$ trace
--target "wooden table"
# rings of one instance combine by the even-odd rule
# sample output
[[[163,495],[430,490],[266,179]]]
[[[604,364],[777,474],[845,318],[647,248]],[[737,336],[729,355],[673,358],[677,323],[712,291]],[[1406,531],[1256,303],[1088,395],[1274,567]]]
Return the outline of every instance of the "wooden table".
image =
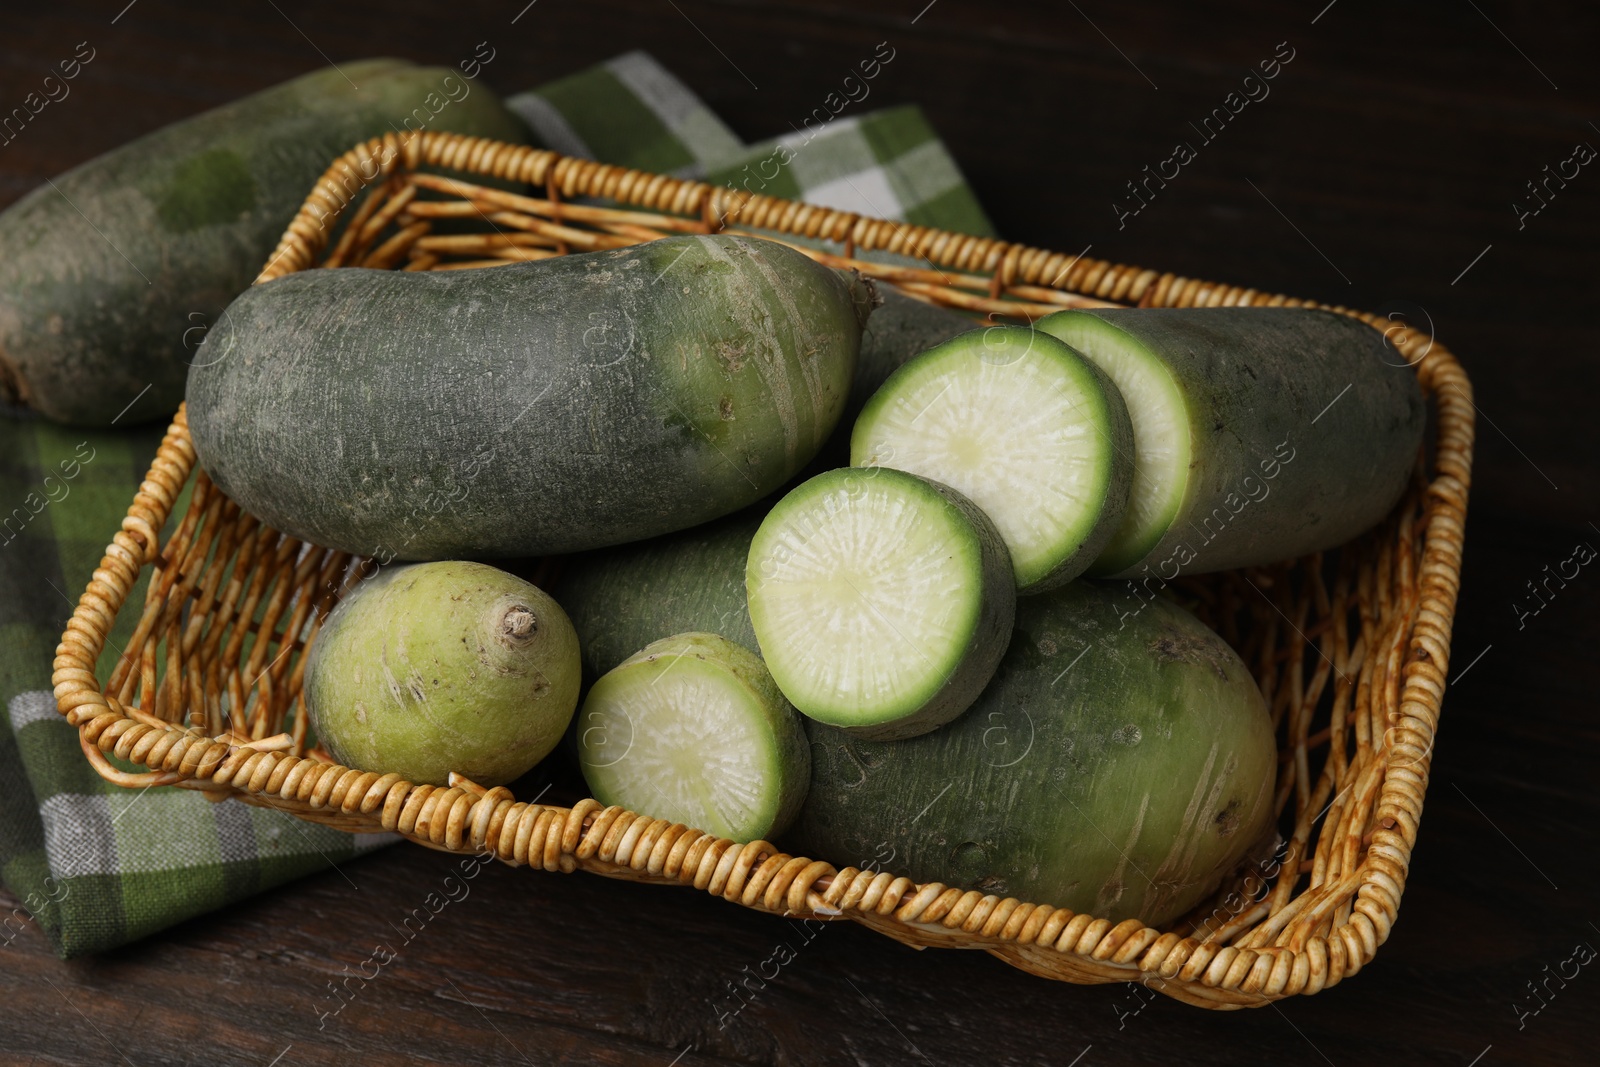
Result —
[[[1584,540],[1598,547],[1595,331],[1600,174],[1578,173],[1535,215],[1525,188],[1584,141],[1600,145],[1596,10],[1573,3],[1521,8],[1500,0],[1412,9],[1355,0],[1293,4],[938,2],[554,0],[439,5],[410,0],[187,5],[154,0],[64,1],[8,18],[0,42],[0,103],[9,109],[82,40],[98,51],[70,95],[0,150],[0,202],[8,202],[55,173],[146,131],[334,60],[381,53],[448,63],[487,40],[498,53],[487,79],[510,93],[638,47],[656,53],[749,140],[798,124],[880,40],[897,55],[873,85],[871,104],[921,103],[1006,235],[1035,244],[1406,315],[1450,344],[1472,373],[1482,417],[1453,671],[1418,850],[1397,928],[1368,971],[1321,995],[1243,1013],[1211,1014],[1159,998],[1136,1015],[1127,987],[1072,987],[1029,977],[979,953],[917,952],[850,925],[816,933],[696,894],[502,868],[486,870],[336,1017],[329,990],[442,881],[453,860],[418,848],[398,847],[99,958],[60,963],[34,929],[0,952],[0,1062],[274,1064],[989,1064],[1574,1064],[1595,1058],[1585,1016],[1600,1009],[1600,972],[1549,985],[1538,1015],[1530,991],[1583,941],[1600,945],[1594,834],[1600,573],[1584,572],[1537,614],[1518,618],[1526,584]],[[1121,228],[1114,204],[1190,130],[1282,42],[1295,56],[1254,102]],[[717,1025],[729,986],[786,939],[798,956],[726,1029]]]

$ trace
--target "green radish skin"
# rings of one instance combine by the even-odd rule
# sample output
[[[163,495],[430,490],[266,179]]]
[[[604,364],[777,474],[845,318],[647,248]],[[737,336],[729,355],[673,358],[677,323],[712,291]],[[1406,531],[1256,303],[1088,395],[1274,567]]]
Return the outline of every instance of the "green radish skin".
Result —
[[[229,307],[227,332],[208,335],[189,378],[188,419],[198,457],[214,481],[245,509],[296,537],[385,560],[545,555],[578,551],[660,535],[729,514],[774,491],[804,466],[833,430],[843,406],[873,294],[865,280],[830,270],[784,245],[736,236],[685,236],[619,249],[474,271],[311,270],[250,288]]]
[[[787,701],[756,654],[714,633],[685,633],[653,642],[602,676],[591,689],[577,720],[579,757],[584,776],[595,799],[738,841],[766,839],[788,829],[797,814],[810,782],[810,747],[798,714]]]
[[[1037,593],[1063,584],[1087,570],[1121,525],[1134,471],[1133,429],[1117,386],[1093,364],[1054,337],[1025,327],[998,326],[968,331],[912,359],[893,374],[866,405],[852,432],[851,463],[856,466],[891,466],[953,487],[986,511],[1007,541],[1019,593]]]
[[[911,737],[933,730],[962,714],[992,676],[1011,634],[1016,602],[1011,563],[1000,533],[981,509],[951,488],[889,467],[840,469],[812,478],[788,494],[768,513],[752,542],[745,576],[750,618],[765,662],[784,693],[803,714],[880,741]]]
[[[579,693],[581,670],[576,634],[561,607],[538,587],[484,564],[454,561],[384,568],[348,593],[329,616],[310,649],[304,679],[306,703],[315,735],[339,763],[356,769],[399,774],[412,783],[446,785],[452,770],[483,786],[505,785],[528,771],[555,748],[572,719]]]
[[[550,590],[565,607],[578,634],[586,679],[597,679],[644,646],[671,635],[693,631],[716,633],[755,653],[760,649],[750,622],[744,583],[745,568],[751,541],[767,510],[759,505],[716,521],[659,538],[565,557],[557,565]]]
[[[1020,602],[1015,637],[996,677],[966,716],[933,733],[893,744],[873,743],[818,723],[805,724],[813,746],[813,781],[794,834],[799,853],[823,858],[877,855],[887,869],[916,879],[1090,914],[1115,923],[1133,917],[1158,928],[1191,909],[1271,830],[1277,754],[1266,705],[1246,667],[1223,641],[1184,610],[1159,598],[1125,626],[1116,626],[1118,597],[1100,583],[1080,582]]]
[[[1072,310],[1039,319],[1036,328],[1060,338],[1095,362],[1118,384],[1132,419],[1137,463],[1128,514],[1089,574],[1167,580],[1178,576],[1273,562],[1340,545],[1375,525],[1393,508],[1409,483],[1425,426],[1425,408],[1415,373],[1390,355],[1381,333],[1343,314],[1298,308]]]
[[[425,128],[525,143],[528,131],[488,90],[445,68],[418,67],[396,59],[375,59],[316,72],[148,134],[60,175],[0,213],[0,401],[23,404],[54,420],[87,425],[128,424],[172,413],[183,398],[186,371],[202,338],[234,297],[256,277],[315,182],[338,156],[368,138],[418,127],[417,110],[429,120]]]

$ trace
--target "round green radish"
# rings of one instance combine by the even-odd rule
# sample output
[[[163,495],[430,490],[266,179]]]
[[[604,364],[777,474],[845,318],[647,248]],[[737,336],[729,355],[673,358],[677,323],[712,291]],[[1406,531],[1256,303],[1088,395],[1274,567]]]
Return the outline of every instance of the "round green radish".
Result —
[[[299,538],[383,559],[544,555],[643,539],[726,515],[770,493],[801,469],[832,431],[842,409],[873,292],[861,278],[831,270],[780,244],[735,236],[684,236],[621,249],[475,271],[405,272],[350,269],[305,271],[248,289],[228,310],[229,333],[209,335],[189,378],[188,419],[199,460],[221,488],[247,510]]]
[[[382,569],[346,595],[329,616],[309,651],[304,680],[306,703],[317,738],[337,761],[352,768],[400,775],[412,783],[445,785],[452,770],[485,787],[508,783],[528,771],[555,748],[572,718],[579,692],[581,670],[576,634],[561,607],[539,588],[487,565],[467,562],[440,562]]]
[[[852,433],[851,461],[854,466],[888,466],[927,477],[960,491],[988,514],[1007,542],[1019,591],[1027,594],[1060,585],[1087,570],[1123,520],[1134,467],[1132,427],[1117,388],[1093,364],[1053,337],[1024,327],[998,326],[966,332],[919,355],[896,371],[865,407]]]
[[[578,744],[582,771],[595,799],[738,841],[765,839],[789,827],[810,784],[809,746],[799,718],[756,654],[716,634],[686,633],[655,641],[602,676],[589,691],[578,720]]]
[[[1376,524],[1398,501],[1414,469],[1426,412],[1414,371],[1390,360],[1381,334],[1351,317],[1311,308],[1206,308],[1063,311],[1040,319],[1035,328],[1058,337],[1091,359],[1118,385],[1132,420],[1136,462],[1128,514],[1090,572],[1099,575],[1160,577],[1220,570],[1295,557],[1341,544]]]
[[[953,489],[891,468],[845,468],[819,475],[793,490],[769,512],[752,541],[746,571],[750,619],[769,670],[784,693],[804,715],[880,740],[910,737],[936,728],[962,714],[988,681],[1010,638],[1016,600],[1010,560],[999,532],[979,508]]]
[[[767,509],[759,506],[722,519],[658,538],[564,557],[556,568],[550,590],[565,607],[578,635],[585,673],[590,680],[604,674],[644,646],[671,635],[693,631],[717,633],[754,652],[760,649],[750,623],[744,583],[745,567],[751,540]]]
[[[185,375],[203,335],[223,327],[217,316],[255,278],[316,181],[341,153],[374,136],[426,128],[523,143],[527,128],[485,88],[447,69],[415,66],[398,59],[375,59],[318,71],[161,129],[74,168],[28,194],[0,214],[0,402],[23,403],[56,420],[85,424],[132,423],[170,414],[183,398]]]
[[[876,854],[886,869],[915,879],[1092,914],[1116,922],[1132,917],[1160,927],[1201,902],[1272,827],[1277,756],[1268,710],[1247,668],[1221,639],[1188,613],[1160,598],[1118,626],[1120,597],[1099,583],[1081,582],[1019,601],[1015,638],[992,683],[965,717],[931,734],[892,744],[873,743],[817,723],[806,724],[813,744],[813,781],[794,834],[803,854],[839,862]]]

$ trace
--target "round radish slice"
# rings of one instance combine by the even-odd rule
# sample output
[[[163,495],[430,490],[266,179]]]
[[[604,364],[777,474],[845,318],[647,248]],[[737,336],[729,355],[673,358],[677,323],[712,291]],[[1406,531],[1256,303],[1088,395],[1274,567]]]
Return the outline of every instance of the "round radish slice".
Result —
[[[799,718],[754,653],[713,633],[686,633],[656,641],[602,676],[591,689],[578,718],[578,746],[582,773],[596,800],[742,842],[765,839],[785,830],[797,814],[810,780],[809,749]]]
[[[1087,570],[1121,524],[1134,472],[1133,428],[1118,389],[1095,365],[1054,337],[1024,327],[1000,326],[966,332],[917,356],[894,373],[870,400],[853,428],[850,459],[854,466],[889,466],[937,480],[967,496],[990,516],[1006,541],[1019,591],[1032,594],[1063,584]]]
[[[1183,393],[1169,368],[1156,353],[1097,316],[1054,314],[1039,321],[1038,328],[1064,341],[1090,359],[1116,383],[1131,423],[1136,458],[1126,512],[1088,573],[1099,576],[1116,574],[1144,560],[1172,525],[1183,501],[1191,457],[1189,415]]]
[[[890,740],[923,734],[957,717],[974,701],[996,669],[1009,640],[1016,608],[1010,559],[999,531],[979,507],[953,489],[889,467],[835,469],[801,484],[774,507],[755,534],[746,568],[750,618],[768,668],[784,693],[802,714],[872,739]]]

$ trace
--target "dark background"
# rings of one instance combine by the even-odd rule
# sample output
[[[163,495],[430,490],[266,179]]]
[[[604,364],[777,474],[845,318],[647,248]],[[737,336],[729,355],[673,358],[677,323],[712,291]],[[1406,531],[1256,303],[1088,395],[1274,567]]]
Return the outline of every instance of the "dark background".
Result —
[[[1589,165],[1520,229],[1512,202],[1583,140],[1600,147],[1600,18],[1592,5],[1473,0],[1425,5],[1353,0],[1208,4],[941,0],[886,3],[537,0],[511,25],[524,3],[266,0],[187,5],[153,0],[85,2],[9,5],[0,28],[0,105],[9,110],[82,40],[99,53],[61,100],[0,151],[0,203],[127,139],[324,64],[378,53],[451,64],[485,40],[499,53],[484,77],[508,95],[636,47],[653,51],[749,141],[798,123],[879,40],[899,53],[873,87],[871,105],[922,104],[1007,238],[1244,285],[1375,310],[1399,310],[1453,348],[1472,375],[1481,416],[1452,672],[1422,831],[1397,927],[1368,970],[1321,994],[1247,1012],[1212,1014],[1160,998],[1135,1016],[1127,987],[1073,987],[1030,977],[980,953],[911,950],[853,926],[825,928],[725,1031],[713,1001],[797,928],[697,894],[503,868],[488,870],[337,1017],[318,1028],[327,990],[443,878],[454,861],[419,848],[398,847],[103,957],[62,964],[32,928],[0,953],[0,1062],[161,1063],[904,1064],[1567,1064],[1592,1061],[1600,975],[1584,969],[1539,1010],[1529,991],[1584,941],[1600,946],[1595,839],[1596,573],[1585,570],[1539,614],[1517,618],[1526,584],[1586,541],[1598,547],[1595,308],[1600,163]],[[1283,41],[1296,52],[1270,89],[1119,232],[1112,202]]]

